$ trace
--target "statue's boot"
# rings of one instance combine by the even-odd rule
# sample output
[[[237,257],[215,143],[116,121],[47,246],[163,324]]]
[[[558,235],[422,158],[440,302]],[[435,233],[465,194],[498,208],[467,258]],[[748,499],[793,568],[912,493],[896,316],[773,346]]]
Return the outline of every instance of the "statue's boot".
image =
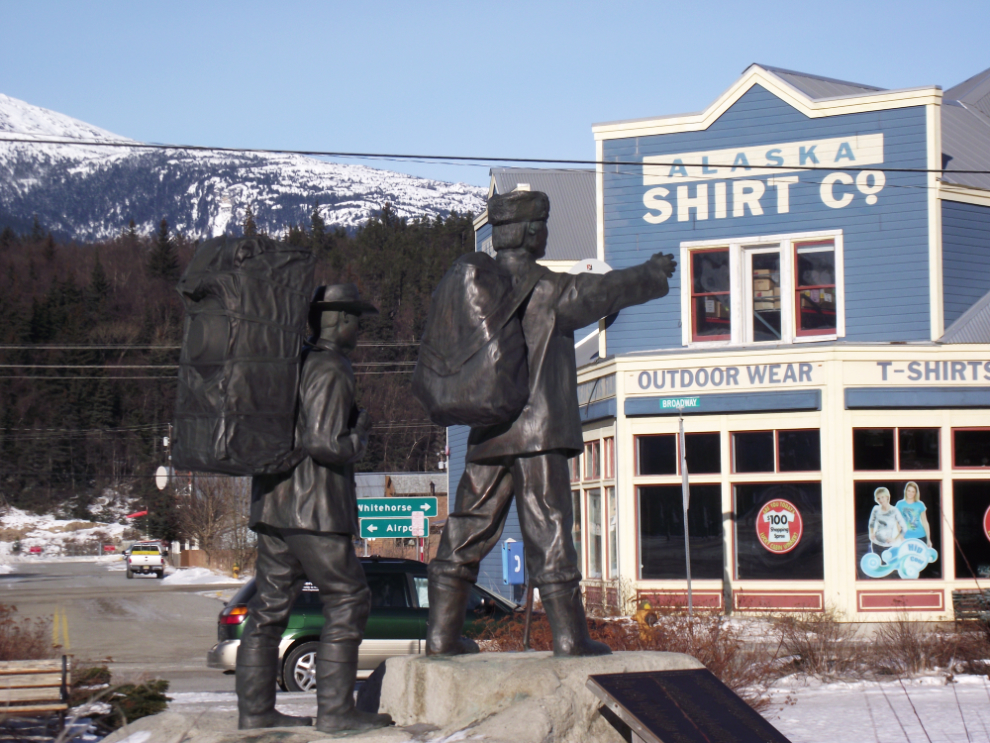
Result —
[[[364,712],[355,709],[354,692],[357,668],[358,647],[356,643],[319,643],[316,659],[317,707],[316,730],[327,733],[368,730],[389,726],[393,722],[390,715]]]
[[[606,655],[612,652],[606,644],[590,639],[578,580],[556,584],[546,584],[540,587],[540,599],[546,612],[551,627],[553,638],[554,656],[587,656]]]
[[[440,577],[431,574],[428,586],[429,614],[428,622],[426,654],[448,656],[478,653],[479,648],[476,642],[461,635],[473,583],[466,580],[446,576]]]
[[[236,676],[236,690],[238,701],[238,728],[242,730],[261,728],[307,726],[312,725],[312,718],[287,715],[279,712],[275,709],[276,688],[276,678],[278,663],[278,648],[251,648],[240,646],[237,651]]]

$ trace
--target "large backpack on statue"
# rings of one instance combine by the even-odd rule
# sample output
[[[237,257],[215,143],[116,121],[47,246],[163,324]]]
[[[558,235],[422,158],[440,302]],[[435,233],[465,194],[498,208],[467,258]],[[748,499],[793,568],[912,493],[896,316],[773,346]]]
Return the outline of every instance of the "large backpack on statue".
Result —
[[[314,284],[315,257],[309,249],[291,246],[261,236],[241,239],[216,238],[200,245],[177,287],[186,309],[180,360],[174,431],[173,464],[178,469],[241,475],[269,474],[289,470],[303,458],[295,448],[294,436],[302,346],[307,333],[307,317]]]
[[[412,378],[412,390],[435,424],[485,427],[511,421],[520,413],[528,400],[529,380],[525,340],[518,311],[536,286],[541,272],[534,268],[514,290],[511,275],[488,254],[475,252],[460,257],[442,279],[433,295],[417,363]]]

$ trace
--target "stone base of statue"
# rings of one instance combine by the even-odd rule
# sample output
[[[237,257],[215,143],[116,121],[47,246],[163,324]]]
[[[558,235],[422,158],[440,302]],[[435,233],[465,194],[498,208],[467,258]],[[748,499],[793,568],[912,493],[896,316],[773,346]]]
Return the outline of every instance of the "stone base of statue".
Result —
[[[501,743],[623,743],[623,738],[599,711],[601,703],[586,686],[589,675],[703,668],[697,660],[684,654],[653,652],[621,652],[606,656],[582,658],[554,658],[551,652],[488,653],[450,658],[411,656],[388,659],[381,690],[380,711],[391,714],[396,726],[359,734],[346,734],[349,740],[389,743],[446,738],[455,734],[460,738]],[[237,743],[255,742],[304,743],[335,737],[317,732],[314,728],[286,728],[257,731],[238,731],[235,702],[225,709],[215,703],[198,712],[175,711],[137,720],[105,739],[104,743]],[[278,707],[294,714],[314,714],[315,696],[307,713],[300,695],[292,695],[292,708],[288,708],[279,697]]]

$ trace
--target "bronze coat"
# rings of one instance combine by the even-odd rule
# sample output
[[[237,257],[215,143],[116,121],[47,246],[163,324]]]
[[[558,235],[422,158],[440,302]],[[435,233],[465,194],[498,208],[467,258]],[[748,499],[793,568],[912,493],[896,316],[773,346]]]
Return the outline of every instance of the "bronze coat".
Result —
[[[560,449],[571,456],[581,452],[583,442],[576,389],[577,383],[574,349],[574,331],[627,307],[665,296],[668,292],[667,276],[650,261],[640,265],[603,274],[559,274],[537,265],[530,269],[543,272],[525,307],[523,325],[528,357],[530,390],[528,402],[517,418],[510,423],[488,428],[476,428],[471,430],[469,462],[481,462]]]
[[[300,378],[299,407],[296,423],[296,444],[308,454],[291,472],[253,477],[250,522],[251,529],[264,531],[264,527],[355,535],[359,533],[353,465],[364,453],[366,443],[353,428],[358,412],[355,403],[355,381],[350,361],[333,345],[319,338],[304,359]]]

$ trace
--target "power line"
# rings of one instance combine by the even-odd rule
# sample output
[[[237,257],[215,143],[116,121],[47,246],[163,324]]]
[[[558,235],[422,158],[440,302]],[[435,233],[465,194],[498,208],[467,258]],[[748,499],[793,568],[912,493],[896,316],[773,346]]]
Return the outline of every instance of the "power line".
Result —
[[[121,350],[180,350],[182,345],[85,345],[53,344],[0,344],[0,351],[15,350]],[[357,347],[362,348],[419,347],[420,341],[384,341],[380,342],[364,341],[359,341]]]
[[[35,138],[13,131],[14,137],[0,136],[0,142],[32,144],[48,144],[83,147],[102,147],[151,150],[170,150],[257,154],[296,155],[315,157],[333,157],[367,159],[417,160],[428,162],[446,161],[451,162],[555,164],[561,165],[661,167],[672,166],[697,167],[733,167],[733,163],[637,162],[633,161],[477,156],[408,154],[400,153],[373,153],[309,150],[222,147],[197,145],[182,145],[79,139],[68,140]],[[989,175],[989,170],[960,170],[916,168],[881,168],[887,172],[923,173]],[[809,166],[771,165],[753,166],[769,170],[796,171],[837,170],[835,166]],[[877,170],[875,166],[857,167],[843,167],[837,169],[852,171]]]

